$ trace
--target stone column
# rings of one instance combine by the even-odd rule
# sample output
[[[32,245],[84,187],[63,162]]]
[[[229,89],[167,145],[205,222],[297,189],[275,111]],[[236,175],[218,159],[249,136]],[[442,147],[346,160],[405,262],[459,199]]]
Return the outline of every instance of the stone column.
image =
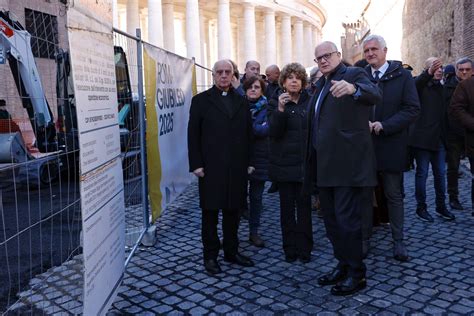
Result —
[[[279,18],[277,18],[276,23],[276,43],[280,43],[281,41],[281,19]],[[281,69],[282,64],[281,53],[281,45],[277,45],[276,50],[276,54],[277,64]]]
[[[209,68],[208,53],[208,45],[209,41],[208,36],[209,31],[208,20],[204,15],[204,14],[201,8],[200,11],[200,26],[201,48],[201,65],[202,65]],[[209,83],[208,75],[208,71],[206,71],[202,70],[202,83],[206,85]]]
[[[281,38],[280,42],[281,60],[281,68],[292,61],[292,47],[291,24],[291,16],[284,14],[281,18]]]
[[[265,58],[265,39],[266,35],[264,31],[260,31],[264,29],[264,25],[263,16],[261,20],[259,18],[261,17],[256,17],[256,30],[260,30],[257,35],[256,37],[257,47],[257,53],[256,60],[260,63],[261,69],[260,69],[262,72],[262,69],[266,63]]]
[[[230,13],[230,7],[229,0],[219,0],[218,7],[218,59],[227,59],[231,58],[231,36]]]
[[[127,33],[134,36],[136,35],[136,29],[140,27],[139,10],[139,1],[137,0],[128,0],[127,3],[127,12],[126,10],[127,18]]]
[[[265,13],[265,65],[261,65],[264,71],[266,66],[276,63],[276,34],[275,17],[275,13],[272,9],[268,9]]]
[[[202,64],[201,55],[201,48],[199,15],[199,5],[198,0],[186,0],[186,38],[187,56],[188,58],[195,57],[196,62]]]
[[[148,13],[147,9],[141,9],[140,12],[140,23],[141,33],[142,39],[148,42],[149,42],[148,22],[149,21],[148,17]]]
[[[245,63],[245,41],[247,40],[245,34],[245,20],[243,17],[239,17],[238,20],[237,31],[238,29],[237,37],[238,35],[238,47],[237,58],[236,62],[239,68],[239,72],[240,72],[244,69],[242,68]]]
[[[112,8],[113,14],[112,19],[113,17],[113,27],[118,28],[119,28],[119,20],[118,7],[117,0],[113,0],[112,3]],[[0,7],[2,3],[0,1]]]
[[[254,4],[250,3],[244,3],[244,21],[243,26],[244,48],[244,57],[243,64],[250,60],[257,60],[256,30],[255,13],[255,8]]]
[[[296,21],[294,23],[294,34],[295,38],[294,41],[295,45],[294,47],[295,49],[293,53],[294,57],[294,61],[303,64],[305,63],[304,52],[304,48],[306,45],[304,44],[303,33],[303,22],[301,19],[297,18],[296,17]]]
[[[312,61],[314,57],[312,59],[312,51],[313,43],[312,28],[311,24],[308,23],[304,25],[304,45],[302,46],[304,51],[303,50],[304,61],[303,66],[308,67],[312,65]]]
[[[175,49],[175,43],[174,20],[174,7],[173,0],[162,0],[163,34],[163,44],[165,49],[174,53]]]
[[[163,47],[163,27],[162,4],[162,0],[148,0],[148,32],[149,42],[154,45],[161,47]]]

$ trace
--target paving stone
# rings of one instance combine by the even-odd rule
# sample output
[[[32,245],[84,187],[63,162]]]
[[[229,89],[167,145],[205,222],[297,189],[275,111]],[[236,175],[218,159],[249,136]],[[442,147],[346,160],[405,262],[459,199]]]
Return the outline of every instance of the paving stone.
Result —
[[[279,195],[264,193],[261,232],[266,242],[266,248],[258,249],[248,244],[248,221],[242,221],[239,230],[240,246],[242,253],[250,256],[256,263],[255,268],[243,268],[223,262],[221,253],[219,259],[224,273],[216,277],[207,276],[202,266],[202,248],[200,236],[200,213],[196,182],[192,183],[163,213],[156,223],[158,241],[154,247],[140,249],[132,259],[113,310],[127,314],[135,305],[141,308],[141,313],[172,314],[193,314],[269,315],[276,314],[347,315],[366,314],[389,315],[418,315],[447,313],[460,314],[473,314],[474,272],[469,270],[474,264],[474,241],[470,236],[472,219],[469,212],[455,212],[458,218],[454,224],[439,219],[428,225],[420,221],[413,212],[416,206],[414,195],[414,171],[405,173],[406,210],[406,242],[411,258],[409,262],[401,263],[392,258],[392,244],[390,227],[386,225],[374,227],[371,255],[366,259],[368,286],[364,291],[348,297],[334,297],[329,294],[330,287],[320,287],[316,281],[319,276],[330,271],[337,264],[332,254],[332,247],[326,237],[323,221],[313,216],[314,239],[318,241],[315,245],[311,263],[303,265],[299,262],[292,264],[286,263],[282,252],[279,219],[275,214],[279,209]],[[460,197],[463,202],[470,200],[470,181],[466,176],[459,179]],[[427,184],[427,199],[429,211],[434,214],[434,193],[431,171]],[[39,287],[45,278],[55,278],[54,272],[38,278],[37,283]],[[57,274],[66,273],[70,270],[61,268]],[[75,272],[72,277],[82,283]],[[32,291],[27,297],[33,297],[37,292]],[[64,278],[56,281],[69,280]]]

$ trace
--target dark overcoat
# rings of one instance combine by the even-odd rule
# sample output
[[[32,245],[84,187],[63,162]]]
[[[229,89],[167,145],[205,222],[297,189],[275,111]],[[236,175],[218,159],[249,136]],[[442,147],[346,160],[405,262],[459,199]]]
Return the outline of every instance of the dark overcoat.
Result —
[[[232,109],[231,114],[219,100],[221,92],[217,87],[213,86],[212,88],[193,97],[191,104],[190,115],[188,127],[188,152],[190,172],[202,167],[206,176],[199,178],[199,185],[200,207],[204,209],[230,209],[237,210],[246,206],[247,176],[247,169],[249,165],[249,157],[252,136],[250,115],[247,100],[235,92],[233,89],[229,90],[227,97],[232,99]]]
[[[450,106],[449,107],[449,115],[461,123],[465,130],[465,137],[466,155],[471,158],[474,158],[474,78],[470,78],[460,82],[457,87],[452,97]]]
[[[309,96],[306,90],[302,90],[297,104],[291,101],[286,104],[284,112],[278,111],[278,98],[282,91],[277,91],[273,96],[268,105],[268,116],[270,127],[270,153],[269,176],[272,181],[281,182],[297,182],[302,183],[304,179],[304,162],[307,132],[307,127],[306,123],[307,119],[307,105],[309,100]]]
[[[400,172],[407,170],[408,164],[408,155],[409,127],[416,119],[420,112],[419,100],[414,80],[410,72],[404,69],[400,61],[388,61],[389,66],[384,74],[380,79],[378,85],[382,92],[383,97],[382,102],[376,104],[371,121],[378,121],[382,124],[383,128],[382,132],[377,135],[373,132],[372,136],[377,162],[377,171]],[[366,70],[371,79],[372,78],[371,67],[367,65]]]
[[[421,111],[419,116],[411,129],[409,145],[412,147],[426,150],[437,151],[439,150],[440,142],[446,145],[446,131],[447,127],[446,116],[446,105],[443,98],[443,86],[432,79],[433,78],[425,69],[419,76],[415,78],[415,82],[420,100]]]
[[[306,158],[306,175],[312,176],[313,170],[307,170],[316,168],[316,183],[318,187],[370,187],[376,185],[376,164],[374,150],[368,123],[372,109],[372,105],[381,102],[381,92],[369,79],[366,72],[362,68],[347,67],[341,63],[327,78],[323,77],[317,82],[317,89],[309,104],[307,153]],[[332,80],[344,80],[355,85],[361,94],[357,97],[348,95],[336,99],[324,86],[326,79],[329,85]],[[315,115],[315,105],[319,95],[322,90],[320,106]],[[316,136],[316,158],[313,154],[313,136]],[[305,190],[311,189],[311,183],[307,181],[305,177]]]
[[[252,120],[253,144],[252,149],[253,166],[255,170],[249,177],[250,180],[268,181],[269,179],[268,173],[269,161],[269,125],[267,119],[267,108],[268,104],[265,98],[264,104],[260,110],[252,109],[252,103],[250,103]]]

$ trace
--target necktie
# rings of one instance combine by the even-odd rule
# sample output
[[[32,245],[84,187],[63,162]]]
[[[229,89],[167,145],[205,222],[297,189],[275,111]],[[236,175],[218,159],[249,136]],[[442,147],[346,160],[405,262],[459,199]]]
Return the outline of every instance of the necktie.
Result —
[[[380,79],[380,74],[381,72],[377,70],[374,72],[374,78],[376,81],[378,83]]]

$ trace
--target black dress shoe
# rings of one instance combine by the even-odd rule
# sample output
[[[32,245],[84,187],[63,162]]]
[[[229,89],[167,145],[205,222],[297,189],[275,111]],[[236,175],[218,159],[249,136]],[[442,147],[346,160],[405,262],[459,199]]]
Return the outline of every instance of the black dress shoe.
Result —
[[[394,258],[399,261],[404,262],[408,261],[409,258],[408,255],[406,248],[402,240],[396,240],[398,241],[394,241],[394,246],[393,250]]]
[[[238,253],[237,254],[228,256],[226,255],[224,256],[224,260],[227,262],[234,263],[238,265],[246,267],[250,267],[254,266],[254,264],[252,260],[248,257],[245,256]]]
[[[428,222],[434,222],[434,220],[432,216],[428,213],[426,205],[419,205],[416,210],[416,213],[420,219],[421,219]]]
[[[299,260],[303,263],[305,263],[305,264],[310,262],[311,260],[311,255],[309,254],[302,254],[298,255]]]
[[[355,293],[365,288],[366,286],[366,279],[364,278],[360,279],[351,277],[349,277],[343,281],[336,284],[335,286],[331,288],[331,294],[335,295],[336,296],[341,296],[350,295]]]
[[[453,214],[444,206],[439,208],[436,211],[438,216],[440,216],[447,220],[454,220],[455,218],[454,214]]]
[[[296,261],[297,259],[297,255],[295,254],[285,254],[285,261],[289,263],[292,263]]]
[[[318,279],[318,284],[321,285],[333,285],[346,279],[347,277],[347,271],[345,270],[338,269],[336,268],[331,272],[325,275],[324,275]]]
[[[461,203],[459,202],[458,198],[451,198],[449,204],[452,209],[460,210],[464,210],[464,209]]]
[[[204,266],[206,270],[208,273],[213,275],[217,274],[222,273],[222,271],[216,259],[207,259],[209,260],[204,260]]]

